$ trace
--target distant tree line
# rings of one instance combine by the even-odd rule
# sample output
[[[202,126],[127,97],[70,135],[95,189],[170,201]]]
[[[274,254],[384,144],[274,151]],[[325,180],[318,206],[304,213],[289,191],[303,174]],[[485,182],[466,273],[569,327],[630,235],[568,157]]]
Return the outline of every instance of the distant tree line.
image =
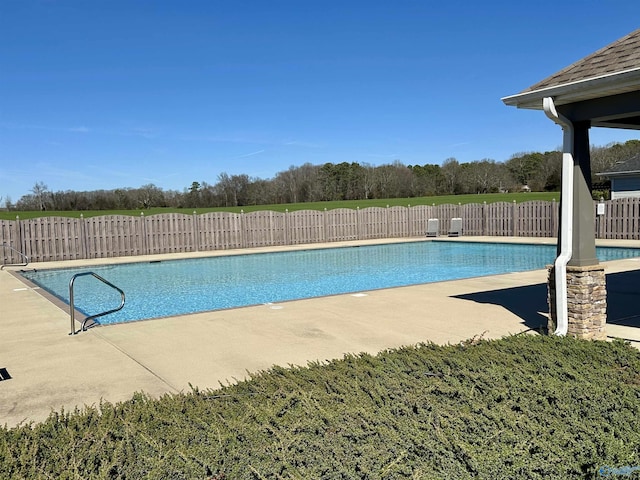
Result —
[[[531,191],[556,191],[560,189],[561,178],[561,151],[517,153],[503,163],[485,159],[461,164],[454,158],[448,158],[442,164],[406,165],[398,161],[380,166],[348,162],[314,165],[307,163],[279,172],[271,179],[252,178],[245,174],[235,175],[220,173],[215,184],[196,181],[182,191],[164,190],[152,184],[144,185],[138,188],[120,188],[112,190],[50,192],[44,183],[37,182],[30,193],[20,198],[15,205],[5,199],[7,208],[18,210],[104,210],[143,209],[153,207],[180,207],[184,208],[259,205],[325,201],[413,197],[526,190]],[[640,140],[631,140],[623,144],[617,143],[591,149],[594,188],[598,189],[603,180],[594,173],[606,171],[617,162],[623,161],[640,152]]]

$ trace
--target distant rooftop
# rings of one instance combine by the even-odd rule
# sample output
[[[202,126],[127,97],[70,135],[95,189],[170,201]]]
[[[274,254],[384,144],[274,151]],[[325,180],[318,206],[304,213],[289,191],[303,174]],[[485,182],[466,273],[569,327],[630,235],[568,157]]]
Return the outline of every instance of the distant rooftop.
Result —
[[[618,176],[626,174],[635,173],[635,174],[640,173],[640,154],[636,154],[636,155],[632,157],[625,161],[619,162],[612,166],[609,171],[600,173],[597,175],[606,176]]]

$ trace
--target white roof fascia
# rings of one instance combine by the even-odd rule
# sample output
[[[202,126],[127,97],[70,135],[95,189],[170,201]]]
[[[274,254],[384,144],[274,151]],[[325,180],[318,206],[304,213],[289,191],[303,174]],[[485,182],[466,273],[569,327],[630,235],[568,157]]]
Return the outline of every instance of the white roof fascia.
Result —
[[[504,97],[500,99],[507,105],[521,108],[542,110],[542,98],[547,97],[553,97],[555,105],[560,105],[632,91],[640,90],[640,67],[564,84]]]
[[[631,175],[635,174],[640,175],[640,170],[628,170],[630,171],[610,172],[605,172],[597,173],[597,175],[606,176],[620,176]]]

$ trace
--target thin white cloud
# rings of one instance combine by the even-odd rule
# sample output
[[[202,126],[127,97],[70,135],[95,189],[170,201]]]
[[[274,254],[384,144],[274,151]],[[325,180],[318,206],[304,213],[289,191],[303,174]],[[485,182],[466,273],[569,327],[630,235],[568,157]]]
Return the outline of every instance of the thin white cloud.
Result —
[[[322,148],[322,145],[314,143],[308,142],[299,141],[295,140],[290,140],[292,141],[287,141],[283,142],[284,147],[285,146],[293,146],[311,148]]]
[[[182,174],[179,172],[172,172],[170,173],[169,173],[151,178],[152,177],[141,177],[142,180],[157,182],[160,182],[166,179],[168,179],[180,176]]]
[[[175,139],[182,141],[187,141],[218,143],[238,143],[249,144],[264,143],[264,142],[253,139],[239,137],[229,136],[207,135],[178,135]]]
[[[138,127],[140,128],[135,128],[119,132],[113,132],[116,134],[127,136],[133,136],[142,137],[148,139],[152,138],[156,138],[160,135],[156,131],[150,128],[142,128]]]
[[[389,159],[397,159],[399,156],[399,154],[395,153],[393,154],[366,154],[365,156],[374,158]]]
[[[256,151],[249,153],[240,155],[232,157],[230,158],[235,159],[244,158],[260,154],[265,152],[265,150],[263,149],[261,150]]]
[[[71,127],[55,127],[43,125],[31,124],[0,123],[0,128],[10,129],[33,130],[55,131],[60,132],[76,132],[85,133],[91,131],[88,127],[83,126]]]
[[[154,138],[158,136],[158,133],[152,129],[147,128],[115,129],[106,129],[92,128],[85,126],[64,127],[30,124],[0,123],[0,128],[11,129],[34,130],[38,130],[54,132],[75,133],[93,133],[106,135],[127,136],[134,136],[146,138]]]
[[[317,143],[294,140],[274,140],[260,134],[254,135],[250,134],[246,135],[189,135],[182,134],[175,137],[177,140],[184,141],[219,143],[245,144],[262,145],[277,147],[288,146],[310,148],[322,148],[325,146]]]

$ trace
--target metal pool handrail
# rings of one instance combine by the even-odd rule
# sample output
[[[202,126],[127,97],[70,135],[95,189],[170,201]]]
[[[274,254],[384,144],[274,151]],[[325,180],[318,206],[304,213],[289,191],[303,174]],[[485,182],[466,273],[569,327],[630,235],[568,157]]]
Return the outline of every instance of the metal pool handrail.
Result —
[[[93,272],[82,272],[72,276],[69,283],[69,296],[70,314],[71,330],[69,335],[74,335],[81,331],[86,331],[86,326],[87,322],[96,318],[119,311],[125,306],[125,295],[124,291],[97,274]],[[118,307],[101,313],[89,316],[84,319],[81,325],[81,329],[78,331],[75,330],[75,318],[74,295],[74,291],[73,289],[75,280],[77,277],[90,275],[116,290],[121,294],[121,302]]]
[[[0,270],[4,268],[6,266],[27,266],[29,262],[29,259],[27,255],[11,246],[7,243],[3,242],[2,246],[3,248],[3,253],[5,248],[7,248],[11,250],[16,253],[24,259],[24,263],[10,264],[5,264],[4,261],[4,253],[3,256],[3,262],[1,266],[0,265]]]

